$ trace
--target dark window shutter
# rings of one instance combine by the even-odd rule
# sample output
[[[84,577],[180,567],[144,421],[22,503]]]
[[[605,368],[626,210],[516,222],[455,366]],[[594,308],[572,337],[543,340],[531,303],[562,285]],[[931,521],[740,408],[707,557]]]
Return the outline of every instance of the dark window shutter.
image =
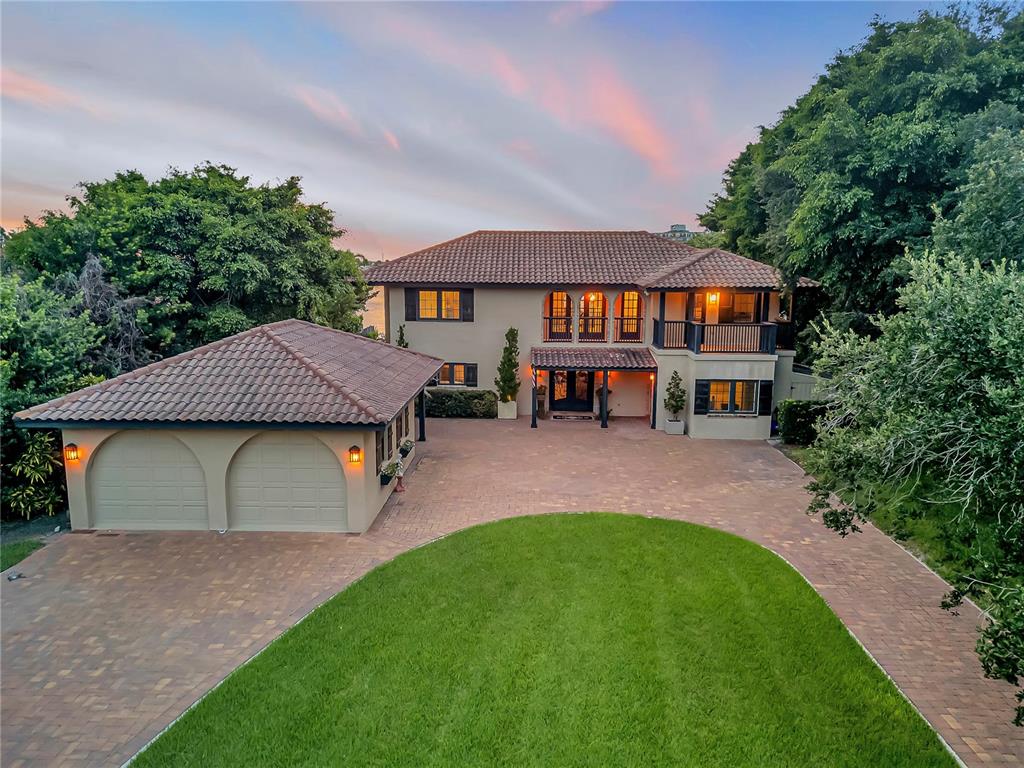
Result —
[[[474,293],[473,289],[462,289],[460,292],[460,315],[463,322],[474,322]]]
[[[770,416],[772,411],[773,391],[773,381],[765,380],[760,381],[759,391],[758,412],[758,416]]]
[[[708,414],[710,395],[710,380],[695,380],[694,403],[694,414]]]
[[[464,382],[466,387],[476,387],[478,384],[478,368],[477,364],[467,363],[465,366]]]
[[[414,321],[418,319],[418,290],[414,288],[405,287],[405,321]]]

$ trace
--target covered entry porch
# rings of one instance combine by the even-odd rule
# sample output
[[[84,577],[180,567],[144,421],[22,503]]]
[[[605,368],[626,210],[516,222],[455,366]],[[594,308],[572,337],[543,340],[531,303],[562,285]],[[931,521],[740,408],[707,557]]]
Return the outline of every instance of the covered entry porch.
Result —
[[[530,352],[531,394],[531,428],[538,428],[539,388],[542,378],[546,380],[546,402],[551,411],[586,412],[593,413],[595,396],[598,404],[596,413],[602,428],[607,428],[610,411],[609,396],[613,386],[622,388],[617,394],[618,407],[626,411],[623,415],[649,416],[652,430],[656,422],[657,362],[649,350],[645,348],[548,347],[532,347]]]

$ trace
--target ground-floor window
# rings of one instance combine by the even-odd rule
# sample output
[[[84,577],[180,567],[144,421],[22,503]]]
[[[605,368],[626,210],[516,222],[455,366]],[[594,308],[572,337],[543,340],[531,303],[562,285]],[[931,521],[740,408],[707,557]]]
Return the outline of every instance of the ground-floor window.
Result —
[[[378,475],[381,471],[383,463],[384,452],[385,434],[383,430],[380,430],[375,433],[375,456],[376,472]]]
[[[755,414],[759,412],[758,390],[765,382],[745,380],[703,380],[699,379],[695,381],[694,414],[718,413],[741,414]]]
[[[446,362],[442,367],[432,383],[437,385],[477,387],[477,364],[460,362]]]

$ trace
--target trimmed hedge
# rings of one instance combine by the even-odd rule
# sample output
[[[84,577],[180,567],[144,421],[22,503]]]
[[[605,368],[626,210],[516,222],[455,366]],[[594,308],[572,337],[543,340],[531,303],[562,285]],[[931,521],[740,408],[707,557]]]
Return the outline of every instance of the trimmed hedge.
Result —
[[[825,411],[825,403],[814,401],[800,401],[788,399],[781,401],[778,405],[778,417],[779,435],[785,443],[804,446],[812,444],[817,436],[815,425],[817,418]]]
[[[497,417],[497,395],[491,390],[431,388],[427,390],[426,405],[426,413],[427,417],[444,418],[479,418],[484,419]]]

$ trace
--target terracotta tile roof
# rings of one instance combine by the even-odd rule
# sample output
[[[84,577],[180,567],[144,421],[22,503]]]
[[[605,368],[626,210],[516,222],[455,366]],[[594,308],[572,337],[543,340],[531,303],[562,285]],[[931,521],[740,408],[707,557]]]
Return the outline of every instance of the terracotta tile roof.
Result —
[[[368,268],[365,275],[372,284],[545,285],[635,285],[651,288],[733,287],[772,289],[780,284],[779,274],[773,267],[718,249],[702,250],[643,231],[477,231]],[[817,283],[801,279],[801,285],[808,287]]]
[[[715,287],[726,288],[775,288],[781,285],[780,273],[773,267],[721,249],[707,249],[698,252],[697,256],[687,263],[652,273],[638,282],[641,286],[650,289],[674,289]],[[806,278],[800,278],[797,284],[801,287],[813,287],[819,284]]]
[[[697,251],[689,246],[664,239],[644,231],[477,231],[396,259],[373,265],[367,272],[367,279],[373,283],[442,283],[475,285],[494,284],[596,284],[634,285],[645,273],[687,260]]]
[[[161,361],[15,414],[15,421],[20,425],[104,422],[199,422],[203,423],[386,424],[443,365],[438,359],[356,335],[297,320],[287,320],[262,326]]]
[[[575,369],[597,369],[630,370],[657,369],[657,362],[647,347],[553,347],[531,347],[531,365],[542,368]]]

